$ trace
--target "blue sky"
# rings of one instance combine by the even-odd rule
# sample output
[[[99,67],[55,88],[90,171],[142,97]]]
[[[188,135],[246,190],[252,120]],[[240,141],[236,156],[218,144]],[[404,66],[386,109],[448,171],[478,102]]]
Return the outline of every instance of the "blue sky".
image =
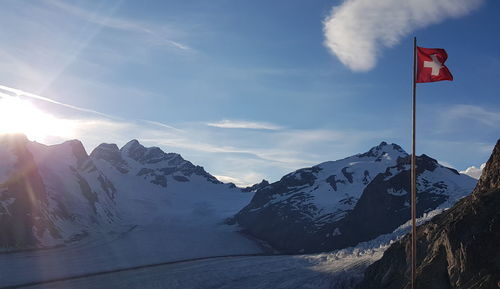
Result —
[[[17,93],[70,128],[63,131],[50,131],[31,138],[51,145],[73,137],[82,140],[88,151],[103,142],[122,144],[135,137],[146,145],[157,145],[166,151],[181,153],[184,157],[224,180],[231,180],[241,185],[253,183],[265,178],[274,181],[292,170],[365,151],[382,141],[395,142],[410,150],[412,37],[416,36],[420,46],[445,48],[450,56],[446,64],[454,75],[455,81],[418,85],[418,154],[424,153],[460,170],[485,163],[500,133],[500,41],[498,37],[500,3],[496,1],[466,0],[406,1],[387,0],[315,1],[85,1],[13,1],[6,0],[0,12],[0,83],[3,87],[2,99],[11,96],[14,88],[28,93]],[[330,50],[328,43],[333,43],[337,50]],[[53,102],[32,97],[44,96]],[[333,33],[333,41],[326,36],[329,32]]]

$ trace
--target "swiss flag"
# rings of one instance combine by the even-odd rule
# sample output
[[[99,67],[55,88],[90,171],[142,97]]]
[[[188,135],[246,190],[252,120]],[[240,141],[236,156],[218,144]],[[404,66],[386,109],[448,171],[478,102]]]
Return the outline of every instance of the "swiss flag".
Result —
[[[417,73],[416,82],[418,83],[433,82],[437,81],[448,80],[452,81],[453,77],[451,73],[448,69],[444,64],[447,59],[447,54],[444,49],[436,48],[429,48],[417,47]]]

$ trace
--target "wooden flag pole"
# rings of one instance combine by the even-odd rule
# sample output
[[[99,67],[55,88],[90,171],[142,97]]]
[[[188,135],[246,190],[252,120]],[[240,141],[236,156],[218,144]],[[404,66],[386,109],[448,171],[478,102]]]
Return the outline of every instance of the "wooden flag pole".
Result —
[[[413,46],[413,83],[412,106],[412,140],[411,175],[411,216],[412,220],[411,247],[411,288],[416,289],[416,224],[416,148],[415,142],[416,140],[416,64],[417,58],[416,51],[417,47],[416,42],[416,37],[414,37]]]

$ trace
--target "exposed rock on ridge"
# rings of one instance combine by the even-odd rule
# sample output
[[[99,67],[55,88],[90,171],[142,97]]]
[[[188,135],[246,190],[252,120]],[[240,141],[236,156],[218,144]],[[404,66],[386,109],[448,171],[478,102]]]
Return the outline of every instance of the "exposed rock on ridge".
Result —
[[[352,156],[341,160],[323,163],[309,168],[301,169],[284,176],[281,180],[257,190],[251,202],[235,216],[235,220],[250,234],[268,242],[277,249],[289,253],[320,252],[353,246],[360,242],[367,241],[381,234],[389,233],[407,221],[410,217],[409,196],[409,155],[397,145],[383,142],[365,153]],[[448,202],[453,203],[458,199],[471,191],[476,181],[470,177],[461,175],[455,170],[443,167],[427,155],[417,156],[419,197],[419,216]]]
[[[417,231],[417,288],[422,289],[489,289],[500,288],[500,160],[500,139],[496,145],[484,169],[481,177],[472,194],[458,202],[455,206],[434,218],[429,222],[419,227]],[[409,277],[409,270],[411,240],[408,234],[401,240],[392,245],[385,253],[382,259],[376,262],[366,270],[364,280],[355,288],[362,289],[380,288],[391,289],[410,288]]]
[[[4,171],[0,179],[0,248],[21,249],[59,245],[88,235],[89,231],[96,231],[108,226],[118,218],[114,206],[114,199],[116,190],[111,182],[96,167],[87,154],[81,142],[76,139],[52,146],[47,146],[34,142],[30,142],[24,135],[1,135],[0,140],[0,149],[2,156],[0,171]]]

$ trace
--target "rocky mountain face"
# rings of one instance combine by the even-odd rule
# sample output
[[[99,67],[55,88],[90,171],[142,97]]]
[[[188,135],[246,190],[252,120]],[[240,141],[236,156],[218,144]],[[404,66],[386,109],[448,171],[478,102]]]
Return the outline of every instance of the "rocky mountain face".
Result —
[[[410,156],[397,145],[383,142],[365,153],[299,170],[285,176],[280,180],[257,190],[251,202],[235,216],[235,220],[250,234],[269,243],[278,250],[289,253],[305,253],[326,251],[353,246],[360,242],[372,239],[382,234],[391,232],[410,218],[409,194],[410,166]],[[471,191],[475,184],[475,180],[452,169],[443,167],[427,155],[417,156],[418,194],[418,216],[442,206],[448,206]]]
[[[247,192],[256,192],[256,191],[269,185],[269,182],[267,180],[263,179],[260,183],[254,184],[254,185],[243,188],[242,187],[242,191]]]
[[[417,228],[417,288],[428,289],[487,289],[500,288],[500,139],[494,149],[472,194],[461,200],[450,209],[435,217],[429,222]],[[410,276],[409,266],[411,255],[411,240],[409,234],[389,248],[381,259],[373,264],[367,269],[363,280],[356,288],[360,289],[381,288],[391,289],[410,288],[409,280]]]
[[[124,230],[139,224],[167,224],[179,231],[183,230],[180,223],[187,224],[193,228],[208,228],[208,223],[215,228],[231,215],[249,233],[268,242],[276,248],[292,253],[326,251],[353,245],[391,231],[409,218],[408,180],[409,176],[409,155],[396,145],[384,142],[365,153],[299,170],[283,177],[280,181],[270,184],[265,180],[251,187],[242,189],[222,183],[204,170],[174,153],[166,153],[156,147],[146,148],[134,139],[121,148],[114,144],[101,144],[88,155],[80,142],[75,140],[58,145],[48,146],[29,141],[23,136],[6,135],[0,139],[0,247],[12,249],[61,245],[91,235]],[[418,158],[419,214],[453,202],[471,190],[476,181],[440,165],[434,160],[424,155]],[[176,234],[169,231],[164,234]]]
[[[177,220],[194,223],[213,219],[214,224],[221,223],[249,201],[251,194],[238,188],[222,183],[203,169],[182,158],[179,154],[167,153],[156,147],[146,148],[136,140],[131,141],[121,148],[114,144],[101,144],[88,155],[80,141],[74,140],[57,145],[48,146],[27,140],[23,135],[5,135],[0,138],[0,247],[8,250],[55,246],[78,240],[86,236],[125,231],[139,224]]]
[[[48,146],[28,141],[23,135],[6,135],[0,137],[0,207],[0,247],[23,248],[57,245],[67,241],[78,239],[88,234],[90,230],[97,230],[102,229],[115,221],[117,216],[113,205],[116,191],[112,183],[97,169],[79,141],[69,141],[59,145]]]
[[[202,177],[207,181],[216,184],[223,184],[214,177],[206,172],[202,167],[193,165],[192,163],[183,159],[179,154],[173,153],[166,153],[157,147],[146,148],[136,140],[132,140],[120,149],[114,144],[101,144],[91,153],[90,157],[94,160],[107,162],[113,166],[116,170],[123,174],[128,174],[132,173],[135,176],[143,178],[153,184],[166,188],[167,186],[167,177],[170,176],[177,182],[189,182],[189,177],[196,175]],[[138,172],[133,171],[137,168],[139,168]]]

